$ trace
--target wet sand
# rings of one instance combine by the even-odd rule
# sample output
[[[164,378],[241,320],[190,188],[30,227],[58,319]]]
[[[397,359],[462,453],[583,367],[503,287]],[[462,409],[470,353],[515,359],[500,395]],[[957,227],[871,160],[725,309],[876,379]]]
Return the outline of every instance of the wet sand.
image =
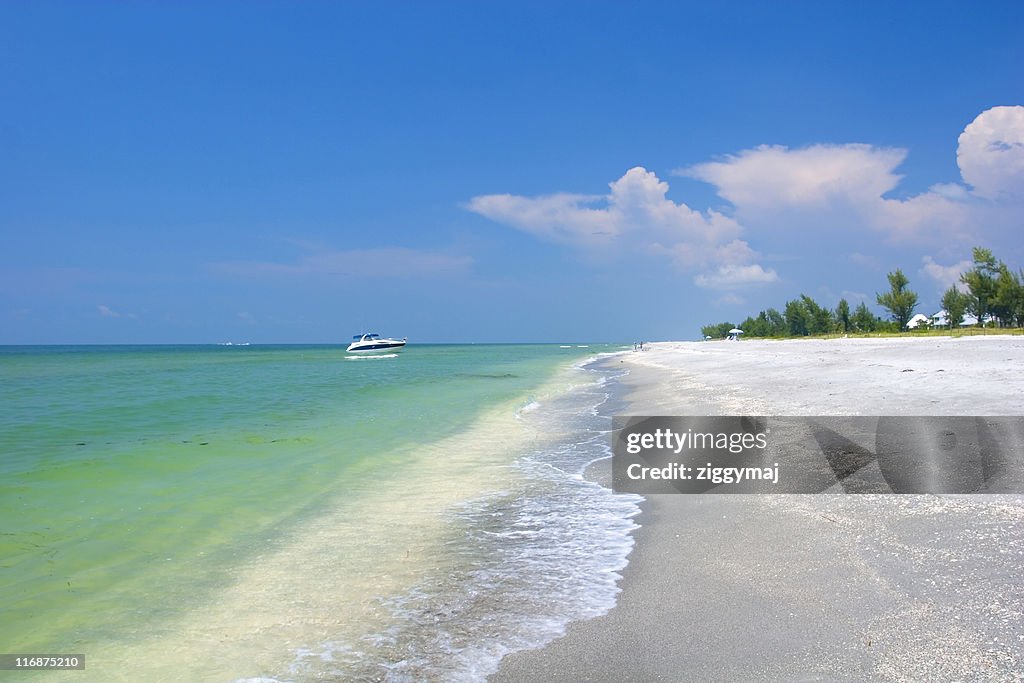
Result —
[[[565,636],[540,649],[508,655],[491,681],[611,681],[615,680],[810,681],[1024,680],[1024,497],[1012,495],[843,495],[837,486],[837,495],[652,495],[647,498],[617,606],[604,616],[570,625]],[[758,414],[763,415],[1024,415],[1024,337],[974,337],[861,340],[668,343],[608,360],[631,370],[626,380],[630,415]]]

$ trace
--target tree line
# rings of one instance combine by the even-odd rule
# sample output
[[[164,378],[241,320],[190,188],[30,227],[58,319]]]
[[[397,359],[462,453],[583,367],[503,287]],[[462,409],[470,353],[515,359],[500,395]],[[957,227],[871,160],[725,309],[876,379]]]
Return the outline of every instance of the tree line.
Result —
[[[784,304],[783,311],[772,308],[760,311],[756,317],[750,315],[737,326],[749,337],[796,337],[837,333],[899,332],[905,330],[919,302],[918,294],[909,288],[909,280],[900,268],[887,274],[889,290],[876,295],[876,303],[888,312],[888,318],[877,317],[863,301],[853,311],[844,297],[833,311],[822,306],[804,294]],[[946,311],[949,327],[959,328],[965,313],[974,317],[980,326],[1024,327],[1024,268],[1014,272],[1004,263],[996,259],[989,249],[977,247],[972,250],[973,267],[960,276],[959,286],[954,285],[944,292],[940,303]],[[705,337],[719,338],[727,336],[735,326],[730,321],[718,324],[702,326],[701,331]]]

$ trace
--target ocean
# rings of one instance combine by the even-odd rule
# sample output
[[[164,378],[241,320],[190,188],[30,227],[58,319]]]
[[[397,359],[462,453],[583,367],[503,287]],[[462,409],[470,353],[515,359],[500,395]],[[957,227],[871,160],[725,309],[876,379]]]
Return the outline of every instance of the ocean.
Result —
[[[503,654],[549,642],[572,620],[603,614],[616,602],[618,573],[626,564],[639,497],[613,494],[581,476],[587,464],[608,454],[616,374],[607,354],[623,350],[621,345],[413,345],[393,356],[350,358],[337,346],[252,346],[131,346],[3,347],[0,353],[0,653],[84,653],[85,671],[20,673],[18,680],[131,681],[479,681],[495,670]]]

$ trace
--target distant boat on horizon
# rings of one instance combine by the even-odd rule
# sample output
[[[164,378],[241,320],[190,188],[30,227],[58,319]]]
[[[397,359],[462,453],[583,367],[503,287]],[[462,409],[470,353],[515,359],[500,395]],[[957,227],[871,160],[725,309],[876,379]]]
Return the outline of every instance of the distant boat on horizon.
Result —
[[[382,338],[379,334],[373,333],[366,333],[359,335],[354,335],[353,340],[347,348],[347,352],[352,353],[372,353],[395,352],[400,351],[407,344],[407,338],[398,339],[386,338]]]

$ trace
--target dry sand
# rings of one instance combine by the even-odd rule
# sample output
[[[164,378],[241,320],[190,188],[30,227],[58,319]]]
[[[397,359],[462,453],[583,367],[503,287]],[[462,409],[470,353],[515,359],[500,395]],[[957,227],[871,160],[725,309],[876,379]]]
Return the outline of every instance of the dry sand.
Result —
[[[617,606],[604,617],[571,624],[566,635],[541,649],[507,656],[491,681],[924,681],[1024,681],[1024,496],[840,495],[652,495],[647,498]],[[1024,337],[929,338],[910,339],[710,342],[655,344],[647,351],[614,357],[607,361],[628,368],[629,415],[1024,415]]]

